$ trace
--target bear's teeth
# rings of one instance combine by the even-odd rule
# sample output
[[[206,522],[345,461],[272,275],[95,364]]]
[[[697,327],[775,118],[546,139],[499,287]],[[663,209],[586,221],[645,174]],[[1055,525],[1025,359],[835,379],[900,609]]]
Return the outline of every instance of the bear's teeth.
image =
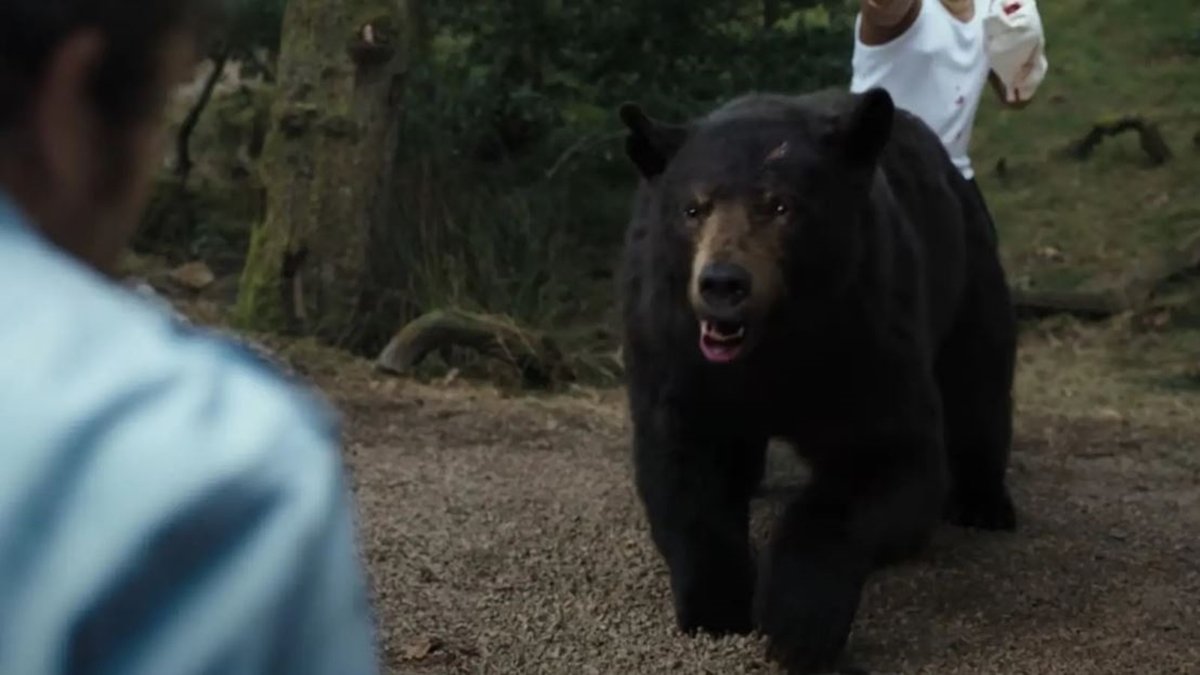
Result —
[[[718,342],[730,342],[739,340],[745,337],[746,330],[745,326],[739,326],[736,332],[732,333],[726,333],[717,328],[714,324],[705,321],[702,327],[704,335],[708,338]]]

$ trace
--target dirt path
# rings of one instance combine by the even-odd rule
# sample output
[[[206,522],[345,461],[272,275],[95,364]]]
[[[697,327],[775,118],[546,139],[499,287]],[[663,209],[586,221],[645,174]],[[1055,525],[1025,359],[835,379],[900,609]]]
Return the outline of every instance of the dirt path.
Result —
[[[490,393],[402,385],[340,399],[350,430],[350,453],[390,673],[772,673],[757,639],[687,639],[673,629],[665,571],[651,547],[630,483],[624,420],[618,394],[599,399],[506,400]],[[944,529],[924,559],[886,573],[872,583],[850,647],[852,655],[875,672],[934,673],[1200,673],[1200,436],[1117,422],[1022,418],[1012,480],[1022,519],[1020,533],[1004,536]],[[796,481],[787,471],[767,479],[785,486]],[[758,511],[769,510],[778,497],[767,497]]]

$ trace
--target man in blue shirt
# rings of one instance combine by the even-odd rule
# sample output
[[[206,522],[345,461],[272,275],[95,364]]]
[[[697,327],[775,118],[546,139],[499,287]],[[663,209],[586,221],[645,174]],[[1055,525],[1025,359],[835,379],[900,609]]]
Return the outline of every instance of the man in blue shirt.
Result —
[[[169,89],[191,73],[201,0],[4,0],[0,5],[0,673],[16,675],[104,674],[109,675],[372,675],[377,672],[371,615],[333,419],[325,409],[233,345],[192,331],[116,283],[111,275],[146,199],[151,177],[161,158],[161,114]]]

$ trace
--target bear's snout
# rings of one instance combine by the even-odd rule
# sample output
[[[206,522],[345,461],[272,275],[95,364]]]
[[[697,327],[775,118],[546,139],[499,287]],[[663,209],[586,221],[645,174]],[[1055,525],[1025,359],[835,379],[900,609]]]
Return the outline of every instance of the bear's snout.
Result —
[[[692,299],[700,322],[700,349],[706,359],[714,363],[726,363],[736,360],[746,348],[747,328],[747,308],[753,289],[753,275],[745,266],[732,262],[709,262],[701,267],[695,281],[695,294]]]
[[[740,310],[752,293],[753,280],[749,271],[741,265],[723,262],[717,262],[704,266],[698,280],[700,296],[708,311],[715,315],[729,315]]]

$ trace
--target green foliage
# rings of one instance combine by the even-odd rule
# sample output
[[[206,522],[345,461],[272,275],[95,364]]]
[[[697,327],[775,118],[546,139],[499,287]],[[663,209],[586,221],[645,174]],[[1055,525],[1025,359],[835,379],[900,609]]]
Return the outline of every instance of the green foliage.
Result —
[[[623,101],[636,100],[658,118],[681,120],[752,89],[795,93],[848,81],[851,15],[844,0],[760,0],[737,2],[646,0],[613,4],[590,0],[500,0],[472,3],[432,0],[424,4],[416,58],[397,92],[397,114],[402,116],[398,157],[390,176],[399,214],[373,237],[362,321],[379,323],[365,330],[384,337],[406,319],[430,310],[449,307],[509,316],[523,324],[551,331],[576,358],[594,358],[604,372],[610,370],[614,270],[636,176],[626,159],[616,110]],[[261,249],[263,241],[252,241],[250,224],[261,219],[261,197],[252,166],[259,155],[273,97],[270,58],[278,52],[286,0],[224,0],[227,22],[205,49],[211,57],[236,60],[244,80],[237,88],[221,87],[195,130],[196,169],[187,192],[165,185],[138,249],[167,251],[172,259],[221,258],[223,249]],[[279,292],[264,280],[246,279],[252,291],[236,314],[244,320]],[[251,81],[264,70],[267,82]]]
[[[434,0],[428,9],[435,29],[426,77],[442,92],[455,92],[434,107],[443,123],[449,122],[466,149],[486,159],[503,154],[524,154],[561,130],[588,131],[610,124],[612,110],[624,100],[637,100],[662,116],[689,116],[712,104],[748,90],[800,91],[845,81],[849,75],[850,16],[843,10],[831,11],[823,5],[788,11],[770,27],[762,26],[761,4],[670,0],[611,3],[592,1],[567,3],[560,0],[505,0],[463,7],[462,3]]]
[[[425,4],[431,30],[423,62],[414,69],[407,93],[397,192],[404,214],[390,234],[388,267],[404,285],[412,312],[450,305],[509,315],[532,325],[561,328],[612,303],[611,275],[636,178],[623,156],[623,137],[615,112],[621,101],[637,100],[654,116],[682,120],[748,90],[798,92],[848,82],[851,16],[844,3],[730,2],[659,0],[613,3],[590,0],[499,0],[482,4],[435,0]],[[763,15],[769,4],[776,18],[769,26]]]

